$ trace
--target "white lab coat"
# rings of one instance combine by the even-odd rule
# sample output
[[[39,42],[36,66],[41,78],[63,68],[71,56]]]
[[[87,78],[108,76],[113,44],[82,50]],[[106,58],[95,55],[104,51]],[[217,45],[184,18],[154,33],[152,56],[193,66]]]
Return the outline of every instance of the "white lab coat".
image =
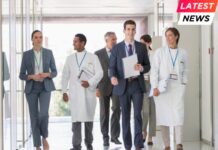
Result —
[[[87,52],[87,53],[80,67],[81,68],[85,67],[90,69],[94,74],[94,76],[88,80],[89,85],[90,85],[87,89],[81,86],[79,79],[78,81],[79,68],[76,59],[76,55],[74,54],[70,55],[67,59],[64,68],[62,76],[62,90],[65,94],[67,91],[68,85],[69,83],[69,94],[70,106],[71,110],[72,122],[89,122],[93,121],[96,105],[96,97],[95,93],[97,85],[102,78],[103,77],[103,73],[101,65],[97,56],[91,53]],[[80,64],[85,53],[85,51],[79,53],[77,53],[78,63]]]
[[[185,50],[180,48],[178,49],[179,51],[177,59],[175,65],[175,69],[178,75],[178,80],[174,80],[170,79],[170,74],[173,69],[173,66],[171,58],[168,47],[163,47],[155,51],[154,55],[153,60],[151,71],[151,84],[153,88],[158,87],[159,80],[160,81],[167,80],[167,84],[166,91],[160,94],[158,97],[154,96],[155,103],[156,107],[156,113],[157,125],[172,126],[176,126],[183,125],[184,119],[184,96],[186,87],[187,79],[187,54]]]

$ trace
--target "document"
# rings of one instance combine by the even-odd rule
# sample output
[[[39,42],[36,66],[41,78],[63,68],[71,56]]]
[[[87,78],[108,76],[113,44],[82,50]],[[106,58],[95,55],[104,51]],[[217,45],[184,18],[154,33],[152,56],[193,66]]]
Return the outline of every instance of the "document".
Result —
[[[81,81],[87,81],[94,76],[94,73],[89,70],[88,68],[84,67],[80,70],[78,77],[78,80]]]
[[[136,54],[133,55],[128,57],[123,58],[122,61],[123,61],[124,73],[125,78],[135,77],[141,74],[140,73],[140,72],[135,70],[134,67],[138,62],[138,59]]]

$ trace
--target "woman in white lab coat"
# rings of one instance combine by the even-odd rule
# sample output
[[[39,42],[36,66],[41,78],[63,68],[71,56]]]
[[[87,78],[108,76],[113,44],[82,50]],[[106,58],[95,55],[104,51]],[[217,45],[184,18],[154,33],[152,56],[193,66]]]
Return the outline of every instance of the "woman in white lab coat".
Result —
[[[169,128],[172,127],[175,129],[176,142],[177,146],[177,150],[183,150],[182,139],[183,132],[184,114],[184,96],[186,87],[187,79],[187,55],[186,51],[178,46],[180,35],[179,31],[175,28],[168,28],[165,33],[167,43],[166,47],[159,48],[155,53],[153,58],[153,62],[151,72],[151,82],[156,108],[156,117],[157,125],[161,126],[161,130],[164,143],[165,147],[165,150],[170,150],[170,135]]]

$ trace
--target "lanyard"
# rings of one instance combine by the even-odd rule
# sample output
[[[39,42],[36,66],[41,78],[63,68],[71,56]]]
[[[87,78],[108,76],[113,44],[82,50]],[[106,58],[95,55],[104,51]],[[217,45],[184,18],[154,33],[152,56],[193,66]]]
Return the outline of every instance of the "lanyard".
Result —
[[[75,55],[76,55],[76,59],[77,65],[80,71],[80,68],[84,60],[87,53],[86,51],[85,53],[80,63],[81,64],[79,64],[77,56],[77,52]]]
[[[40,68],[42,59],[42,49],[40,52],[40,58],[38,63],[38,61],[35,54],[34,53],[34,57],[38,71],[40,72]]]
[[[175,64],[178,56],[178,48],[177,51],[176,56],[174,60],[173,59],[170,49],[169,47],[169,51],[171,58],[171,59],[173,66],[173,70],[175,68]]]

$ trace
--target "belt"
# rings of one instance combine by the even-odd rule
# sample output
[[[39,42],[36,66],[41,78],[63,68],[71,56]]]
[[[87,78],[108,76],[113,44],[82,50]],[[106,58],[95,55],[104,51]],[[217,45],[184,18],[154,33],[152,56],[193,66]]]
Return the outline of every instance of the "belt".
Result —
[[[131,77],[127,79],[129,81],[127,82],[132,82],[136,80],[138,80],[138,78],[135,78]]]

